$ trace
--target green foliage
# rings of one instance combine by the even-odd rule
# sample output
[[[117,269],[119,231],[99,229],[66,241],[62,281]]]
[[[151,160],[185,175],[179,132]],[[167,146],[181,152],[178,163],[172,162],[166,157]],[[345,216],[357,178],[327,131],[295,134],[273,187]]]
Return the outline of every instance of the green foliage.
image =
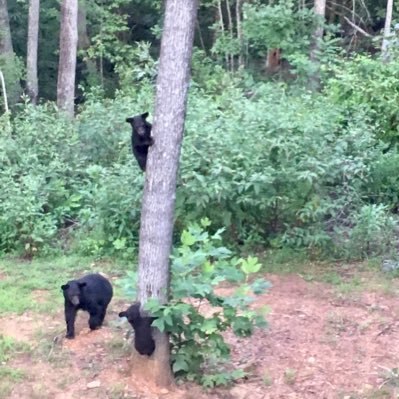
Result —
[[[250,80],[230,79],[228,74],[198,52],[196,56],[194,83],[191,87],[176,199],[176,234],[180,234],[183,227],[205,216],[226,229],[224,235],[230,241],[244,244],[245,248],[260,246],[307,248],[314,254],[331,253],[335,256],[347,256],[347,243],[341,239],[343,230],[348,241],[356,238],[349,232],[355,225],[353,217],[365,205],[373,203],[397,207],[398,178],[396,156],[393,149],[384,153],[385,146],[375,138],[376,126],[362,106],[347,113],[345,106],[331,103],[330,97],[287,88],[280,84],[256,84]],[[31,256],[37,253],[47,253],[55,248],[70,249],[96,256],[111,254],[131,258],[136,251],[144,176],[137,166],[130,149],[130,127],[125,121],[126,116],[152,109],[153,86],[145,79],[136,85],[130,85],[113,99],[104,99],[95,89],[85,94],[86,101],[74,123],[60,118],[51,104],[36,107],[22,106],[17,118],[12,121],[12,135],[6,117],[2,119],[0,182],[4,189],[1,194],[0,250],[4,252],[16,251]]]
[[[246,374],[241,370],[233,370],[227,367],[230,352],[228,344],[224,340],[222,332],[230,329],[237,335],[243,337],[251,335],[255,326],[266,326],[264,315],[267,309],[254,311],[248,306],[255,300],[254,295],[260,295],[271,285],[262,279],[253,280],[252,275],[258,271],[261,266],[256,258],[250,256],[246,259],[235,257],[231,251],[221,245],[221,229],[211,235],[207,230],[210,224],[207,219],[203,219],[200,225],[194,224],[182,232],[180,245],[173,251],[172,260],[171,301],[166,305],[160,305],[154,299],[148,302],[145,307],[157,318],[152,324],[161,330],[170,333],[172,345],[172,367],[176,376],[197,381],[206,386],[224,385],[237,378],[241,378]],[[218,286],[224,282],[234,283],[234,288],[229,289],[227,294],[218,293]]]
[[[394,236],[394,219],[389,215],[385,206],[372,204],[373,205],[364,205],[353,217],[354,229],[350,232],[352,241],[351,250],[356,252],[360,258],[368,256],[378,255],[382,253],[388,253],[393,247],[392,237]]]
[[[0,280],[0,317],[11,313],[18,314],[33,310],[37,312],[43,312],[47,314],[54,312],[58,312],[62,306],[63,297],[60,286],[72,278],[77,277],[89,272],[100,272],[109,273],[121,272],[125,270],[125,265],[121,262],[111,262],[102,260],[100,264],[96,264],[92,257],[89,258],[73,255],[61,257],[36,258],[29,262],[25,260],[11,259],[0,259],[0,269],[2,273],[2,277]]]
[[[23,343],[17,342],[13,339],[10,337],[0,334],[0,364],[4,364],[8,361],[19,352],[23,352],[28,351],[29,347],[28,345]]]
[[[51,105],[36,108],[26,105],[13,123],[13,136],[3,135],[0,138],[1,157],[4,165],[0,170],[0,180],[2,188],[0,196],[0,250],[19,250],[31,255],[51,242],[56,236],[58,229],[73,221],[76,215],[76,210],[79,206],[80,197],[77,193],[76,180],[82,165],[81,160],[77,157],[79,145],[76,131],[71,123],[59,117]]]
[[[399,208],[399,155],[395,149],[388,152],[380,154],[376,161],[371,164],[370,175],[370,181],[365,185],[364,189],[368,197],[378,203],[386,204],[390,209],[395,210]]]
[[[310,43],[311,35],[315,29],[317,20],[312,10],[307,8],[296,9],[296,5],[294,1],[290,0],[286,1],[279,1],[273,4],[261,4],[260,2],[250,3],[245,3],[243,9],[243,26],[244,34],[249,42],[256,50],[264,55],[268,49],[278,48],[289,54],[299,51],[308,51]]]
[[[211,97],[192,91],[189,103],[189,110],[186,126],[187,132],[182,152],[181,179],[177,195],[177,220],[182,224],[206,216],[220,225],[226,226],[231,236],[243,240],[252,240],[256,237],[277,246],[282,244],[301,247],[328,248],[334,236],[334,226],[345,223],[352,211],[363,204],[362,189],[369,180],[370,167],[379,156],[382,148],[375,139],[367,117],[361,110],[353,112],[345,127],[342,123],[343,109],[338,105],[334,107],[322,97],[296,91],[292,93],[280,85],[256,85],[253,90],[256,94],[250,99],[246,99],[239,90],[231,88],[221,95]]]
[[[14,54],[0,54],[0,70],[3,74],[4,77],[7,95],[8,107],[11,108],[18,102],[21,91],[21,87],[19,82],[22,77],[24,73],[23,61]],[[5,107],[2,88],[0,84],[0,113],[3,114]]]
[[[377,137],[382,139],[391,144],[395,144],[399,142],[399,88],[399,63],[397,59],[393,60],[386,64],[382,63],[380,59],[365,55],[357,55],[348,60],[343,60],[332,68],[330,72],[334,75],[327,82],[325,91],[330,100],[334,103],[343,105],[347,110],[347,116],[360,109],[363,109],[374,126]]]

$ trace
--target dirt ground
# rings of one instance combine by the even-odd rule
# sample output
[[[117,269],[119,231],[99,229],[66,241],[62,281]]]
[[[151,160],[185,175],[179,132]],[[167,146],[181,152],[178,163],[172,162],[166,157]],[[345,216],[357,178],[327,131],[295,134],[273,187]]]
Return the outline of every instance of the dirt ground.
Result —
[[[23,353],[7,365],[25,372],[26,378],[16,382],[5,398],[16,399],[57,399],[96,398],[100,399],[139,398],[201,399],[206,398],[237,399],[258,399],[299,398],[336,399],[399,398],[399,320],[399,298],[395,295],[372,291],[339,295],[332,285],[315,282],[307,282],[298,275],[266,275],[273,286],[267,293],[259,297],[254,306],[269,305],[272,311],[267,317],[270,327],[266,330],[257,330],[251,338],[237,338],[228,333],[225,338],[232,344],[232,363],[251,373],[249,377],[228,388],[205,391],[194,385],[187,385],[168,390],[148,386],[131,372],[134,356],[124,335],[129,326],[120,324],[117,314],[123,305],[117,302],[111,304],[107,317],[107,325],[98,331],[90,332],[87,327],[87,317],[82,313],[77,320],[77,337],[72,341],[64,339],[64,324],[62,310],[54,316],[40,319],[36,313],[0,318],[0,333],[31,345],[31,353]],[[43,293],[37,292],[39,301]]]

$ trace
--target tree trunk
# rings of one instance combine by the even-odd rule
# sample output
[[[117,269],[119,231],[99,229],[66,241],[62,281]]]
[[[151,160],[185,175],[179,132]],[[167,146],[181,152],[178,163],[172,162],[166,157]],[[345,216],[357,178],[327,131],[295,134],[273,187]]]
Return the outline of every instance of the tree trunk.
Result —
[[[78,12],[77,21],[78,25],[77,30],[78,28],[78,49],[81,50],[86,50],[90,45],[90,40],[88,35],[87,26],[87,13],[86,8],[87,6],[85,1],[79,1],[78,8]]]
[[[280,49],[276,48],[272,48],[267,51],[266,62],[266,70],[268,74],[273,74],[278,72],[280,68],[281,64],[281,53]]]
[[[231,40],[233,40],[234,36],[233,29],[233,24],[230,6],[229,0],[225,0],[227,14],[228,24],[229,35]],[[234,72],[235,67],[234,64],[234,54],[230,53],[229,55],[229,59],[230,71],[233,72]]]
[[[220,29],[220,33],[224,38],[225,33],[224,28],[224,24],[222,8],[221,0],[217,0],[217,19],[219,22]],[[225,53],[226,70],[229,66],[229,58],[227,53]],[[214,42],[216,42],[217,37],[217,33],[215,36]]]
[[[38,83],[37,64],[38,42],[39,24],[39,20],[40,0],[29,0],[29,13],[28,30],[27,53],[27,85],[26,87],[28,96],[30,97],[32,103],[35,104],[37,103],[38,93]]]
[[[319,65],[318,59],[319,43],[323,36],[324,31],[323,24],[325,20],[326,4],[326,0],[315,0],[314,5],[314,12],[319,18],[319,22],[313,34],[312,43],[310,53],[310,59],[316,66],[317,71],[310,76],[310,80],[309,82],[312,89],[318,89],[320,85],[320,79],[318,69],[318,63]]]
[[[18,100],[21,92],[21,86],[19,82],[20,77],[18,74],[18,69],[16,66],[16,61],[12,43],[11,34],[7,4],[7,0],[0,0],[0,68],[4,75],[5,82],[8,88],[8,100],[11,105],[15,104]]]
[[[241,21],[241,15],[242,3],[241,5],[242,0],[236,0],[236,21],[237,37],[239,42],[240,48],[238,59],[238,68],[243,69],[245,65],[244,64],[243,49],[243,35]]]
[[[13,49],[11,37],[7,4],[7,0],[0,0],[0,55],[7,54],[13,54]]]
[[[197,9],[197,0],[166,0],[164,24],[156,89],[155,114],[152,133],[154,140],[154,145],[150,147],[147,161],[146,178],[142,203],[139,251],[139,283],[138,298],[143,305],[150,298],[156,298],[162,303],[168,302],[170,277],[170,255],[172,244],[176,183],[184,126],[187,97],[190,75],[190,67]],[[156,330],[154,334],[156,349],[152,358],[151,373],[147,378],[159,386],[167,386],[173,382],[170,365],[170,353],[168,336]]]
[[[73,119],[74,113],[75,81],[76,69],[77,43],[78,39],[77,28],[78,2],[77,0],[63,0],[61,8],[60,48],[59,64],[58,69],[57,94],[57,106],[61,109],[69,116]]]
[[[382,47],[381,49],[383,62],[388,62],[389,60],[389,45],[391,33],[390,29],[392,21],[393,1],[394,0],[387,0],[386,16],[385,20],[384,31],[384,35],[382,43]]]

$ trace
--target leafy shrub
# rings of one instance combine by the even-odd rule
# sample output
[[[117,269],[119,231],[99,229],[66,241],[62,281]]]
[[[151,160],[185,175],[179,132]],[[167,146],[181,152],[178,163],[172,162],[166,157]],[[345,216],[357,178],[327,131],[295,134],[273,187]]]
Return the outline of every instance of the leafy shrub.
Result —
[[[342,60],[332,68],[332,77],[326,82],[325,93],[333,103],[342,105],[346,108],[347,116],[362,108],[369,118],[376,130],[377,138],[383,139],[389,143],[394,144],[399,142],[399,63],[397,59],[387,63],[382,63],[380,59],[367,55],[357,55],[349,60]]]
[[[363,204],[362,189],[369,179],[370,166],[380,153],[380,148],[369,127],[367,117],[360,111],[353,114],[345,128],[341,126],[342,107],[329,105],[324,98],[303,92],[290,93],[282,85],[257,85],[254,98],[246,99],[240,90],[233,89],[215,98],[193,92],[190,98],[185,140],[183,144],[180,184],[178,188],[176,210],[178,223],[182,225],[205,216],[228,228],[228,232],[233,239],[245,241],[247,237],[259,237],[266,242],[282,237],[281,244],[297,246],[329,246],[331,229]]]
[[[143,176],[137,167],[136,175],[133,177],[135,169],[131,160],[125,164],[116,164],[111,168],[106,168],[99,165],[93,165],[87,168],[87,177],[78,191],[83,199],[83,205],[78,217],[82,227],[75,234],[76,241],[74,245],[85,254],[101,256],[107,253],[112,254],[120,253],[123,257],[129,257],[137,246],[141,205],[141,192],[143,184]]]
[[[233,78],[198,53],[195,58],[195,79],[191,86],[176,198],[176,239],[185,226],[204,217],[214,220],[214,225],[225,226],[224,238],[248,248],[252,245],[272,245],[275,249],[284,246],[309,248],[319,254],[332,248],[339,254],[338,245],[342,245],[336,232],[354,227],[352,219],[365,204],[381,204],[397,209],[397,156],[375,137],[380,134],[379,125],[367,106],[349,105],[350,96],[341,104],[331,101],[340,82],[330,81],[325,94],[315,94],[273,83],[255,83],[248,78],[237,75]],[[61,243],[60,239],[74,233],[73,249],[96,255],[115,254],[127,257],[134,253],[137,241],[144,176],[134,163],[130,147],[130,128],[125,121],[126,116],[151,109],[154,87],[145,80],[127,87],[112,99],[103,99],[96,89],[88,93],[75,123],[60,118],[52,104],[36,107],[24,105],[12,123],[12,135],[8,125],[8,117],[1,117],[1,156],[0,182],[4,189],[0,195],[0,251],[41,252]]]
[[[381,153],[379,157],[371,164],[370,173],[370,179],[364,187],[364,191],[369,199],[374,202],[387,205],[392,211],[399,211],[399,155],[396,150],[396,149],[385,153]]]
[[[171,270],[171,301],[166,305],[160,305],[156,300],[150,300],[145,307],[158,319],[152,323],[162,331],[170,333],[172,348],[172,368],[177,377],[195,380],[208,387],[229,383],[233,379],[243,377],[245,372],[221,367],[229,358],[230,350],[221,333],[229,328],[237,335],[243,337],[251,335],[255,326],[265,326],[264,314],[267,309],[253,310],[248,306],[255,300],[254,295],[260,294],[271,285],[262,279],[252,280],[252,275],[260,270],[261,266],[256,258],[250,256],[246,259],[237,257],[229,250],[220,244],[222,229],[213,234],[207,232],[210,222],[204,218],[200,225],[194,224],[182,232],[180,245],[173,252]],[[219,294],[216,287],[224,282],[232,282],[237,287],[228,295]],[[132,292],[131,287],[132,281],[130,279],[122,284]]]
[[[31,255],[51,242],[56,236],[58,230],[76,218],[76,210],[80,205],[80,197],[76,195],[79,175],[82,171],[82,163],[78,156],[79,143],[74,125],[70,122],[58,116],[55,109],[50,105],[35,107],[26,105],[18,115],[12,126],[13,130],[12,134],[4,134],[0,136],[1,157],[3,166],[0,170],[0,184],[2,188],[0,195],[0,250],[6,251],[17,250]]]
[[[394,233],[394,219],[387,211],[387,207],[382,205],[373,205],[365,205],[356,213],[352,217],[354,227],[349,234],[349,240],[346,245],[352,258],[361,258],[386,254],[392,249],[397,238]]]

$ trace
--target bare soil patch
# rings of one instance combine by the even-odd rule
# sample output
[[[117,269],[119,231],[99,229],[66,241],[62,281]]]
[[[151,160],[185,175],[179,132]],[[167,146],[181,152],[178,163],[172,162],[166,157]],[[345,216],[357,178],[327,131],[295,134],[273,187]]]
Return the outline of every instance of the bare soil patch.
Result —
[[[92,398],[104,399],[131,398],[163,398],[178,399],[182,398],[261,399],[296,398],[339,399],[396,398],[399,393],[399,379],[395,379],[389,372],[399,366],[399,299],[395,296],[369,291],[350,296],[339,296],[329,284],[307,282],[297,275],[278,276],[269,274],[267,278],[274,286],[265,294],[257,298],[254,307],[269,305],[272,312],[268,315],[269,329],[256,331],[251,338],[238,338],[228,332],[225,337],[232,344],[232,362],[252,374],[247,379],[225,389],[218,388],[208,393],[193,385],[187,385],[171,390],[161,390],[151,387],[131,372],[138,355],[134,353],[124,337],[128,325],[121,326],[117,316],[120,306],[113,303],[107,316],[106,326],[94,332],[88,331],[86,314],[80,314],[76,323],[77,337],[73,340],[67,340],[63,338],[65,328],[62,309],[54,316],[43,317],[36,313],[0,318],[0,333],[32,344],[32,353],[18,357],[12,362],[12,366],[26,372],[27,378],[15,384],[7,397],[12,399],[47,398],[57,399]],[[228,294],[230,289],[224,287],[223,292]],[[38,338],[38,329],[42,335]]]

